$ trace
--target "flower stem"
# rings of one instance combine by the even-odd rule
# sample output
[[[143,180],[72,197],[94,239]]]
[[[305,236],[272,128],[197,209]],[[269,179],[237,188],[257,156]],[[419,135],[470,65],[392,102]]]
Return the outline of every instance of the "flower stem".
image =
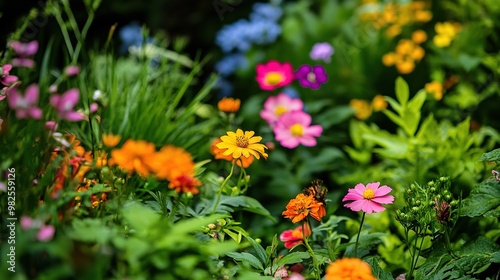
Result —
[[[231,177],[233,174],[234,168],[236,164],[236,161],[234,161],[231,167],[230,173],[229,174],[222,183],[218,193],[217,199],[214,205],[214,207],[212,211],[212,214],[214,214],[220,201],[221,195],[222,195],[222,191],[224,187],[227,182]]]
[[[321,271],[319,268],[319,266],[313,250],[309,244],[307,235],[306,234],[306,228],[308,227],[311,231],[311,236],[312,234],[312,229],[308,218],[307,220],[302,226],[302,232],[304,241],[304,245],[305,245],[308,251],[312,258],[313,262],[313,267],[314,265],[316,279],[318,279],[319,280],[321,276]]]
[[[357,255],[359,239],[361,231],[364,221],[365,215],[367,213],[363,212],[361,220],[360,225],[357,236],[355,246],[355,252],[354,257],[357,257]]]

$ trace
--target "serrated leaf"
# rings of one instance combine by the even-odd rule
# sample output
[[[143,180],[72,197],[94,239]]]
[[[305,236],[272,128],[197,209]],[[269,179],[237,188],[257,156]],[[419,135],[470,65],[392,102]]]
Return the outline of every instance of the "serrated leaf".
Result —
[[[485,153],[481,156],[479,160],[482,161],[490,162],[494,162],[498,164],[500,163],[500,148],[499,148],[486,153]]]
[[[304,259],[308,259],[310,257],[309,253],[305,252],[293,252],[283,257],[276,262],[276,266],[279,267],[283,265],[290,264],[301,263]]]
[[[500,209],[500,182],[495,180],[495,181],[484,182],[482,183],[472,191],[469,197],[463,200],[463,205],[461,213],[462,216],[476,217],[481,216],[487,216],[500,217],[499,207]]]
[[[261,262],[253,255],[249,253],[245,252],[229,252],[231,253],[226,253],[226,255],[234,259],[234,260],[243,262],[248,264],[255,268],[255,269],[264,270],[264,268]]]

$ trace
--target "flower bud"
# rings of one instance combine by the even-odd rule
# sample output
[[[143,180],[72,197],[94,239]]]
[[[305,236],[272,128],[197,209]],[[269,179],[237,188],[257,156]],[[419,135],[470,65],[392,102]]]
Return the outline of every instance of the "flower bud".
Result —
[[[217,226],[214,224],[212,223],[208,225],[208,228],[212,230],[216,228]]]

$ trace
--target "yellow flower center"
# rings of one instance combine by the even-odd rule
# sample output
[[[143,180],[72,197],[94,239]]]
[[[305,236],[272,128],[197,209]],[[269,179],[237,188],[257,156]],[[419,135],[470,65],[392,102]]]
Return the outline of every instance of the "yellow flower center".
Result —
[[[275,109],[275,114],[278,116],[280,116],[288,111],[286,107],[279,105],[281,106],[277,106]]]
[[[270,85],[276,85],[283,81],[283,76],[281,73],[275,72],[271,72],[267,74],[265,78],[265,82]]]
[[[247,148],[249,144],[249,139],[247,137],[243,136],[236,136],[236,145],[239,147],[243,148]]]
[[[371,199],[375,197],[374,190],[370,189],[365,189],[362,196],[363,196],[364,199]]]
[[[292,135],[297,136],[301,136],[303,135],[303,131],[304,129],[302,125],[298,124],[295,124],[291,126],[290,131]]]

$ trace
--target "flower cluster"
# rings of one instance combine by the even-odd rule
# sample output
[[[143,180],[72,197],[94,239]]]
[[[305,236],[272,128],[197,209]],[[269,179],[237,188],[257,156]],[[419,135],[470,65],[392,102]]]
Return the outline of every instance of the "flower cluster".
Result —
[[[271,96],[265,101],[263,110],[261,110],[260,115],[264,120],[266,120],[274,132],[276,140],[279,141],[282,146],[288,148],[294,148],[301,144],[305,146],[316,146],[316,137],[318,137],[322,134],[323,128],[319,125],[311,125],[312,119],[310,115],[303,111],[303,102],[298,98],[292,98],[283,92],[275,96]]]
[[[349,105],[354,111],[355,116],[357,119],[364,120],[370,117],[373,111],[377,112],[386,109],[388,105],[387,102],[382,95],[377,95],[372,99],[371,103],[365,100],[357,99],[352,99],[349,104]]]
[[[182,148],[171,145],[165,145],[157,152],[154,144],[143,140],[137,140],[127,139],[121,148],[111,150],[110,164],[118,166],[129,174],[136,173],[143,177],[151,175],[155,175],[157,179],[162,180],[164,179],[169,181],[169,188],[173,189],[178,193],[182,192],[196,194],[200,192],[198,188],[202,184],[195,176],[195,165],[190,154]]]
[[[442,48],[450,46],[452,41],[456,38],[461,29],[461,25],[459,23],[453,22],[444,22],[442,23],[436,23],[435,28],[436,34],[433,38],[433,42],[437,47]]]
[[[300,85],[305,88],[310,88],[316,90],[320,88],[320,86],[328,81],[328,77],[323,66],[321,65],[316,65],[312,66],[307,64],[302,65],[294,72],[291,64],[287,62],[281,63],[275,60],[271,60],[266,63],[261,63],[256,66],[256,79],[259,85],[262,90],[271,91],[291,84],[294,79],[298,80]]]
[[[386,54],[382,57],[382,61],[384,65],[389,67],[394,65],[399,73],[404,74],[409,74],[414,70],[416,62],[418,62],[422,60],[425,54],[425,50],[419,45],[427,40],[427,36],[425,32],[421,30],[413,31],[412,39],[401,39],[396,47],[395,52],[390,52]]]

